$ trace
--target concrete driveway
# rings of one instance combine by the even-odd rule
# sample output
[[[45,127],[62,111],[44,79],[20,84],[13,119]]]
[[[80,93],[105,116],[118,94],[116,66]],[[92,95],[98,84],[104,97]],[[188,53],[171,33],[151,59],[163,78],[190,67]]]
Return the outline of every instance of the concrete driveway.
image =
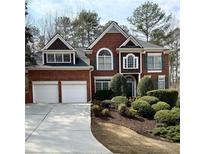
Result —
[[[81,153],[86,154],[90,153],[95,154],[108,154],[112,153],[107,149],[100,143],[98,142],[92,134],[90,126],[91,125],[90,110],[90,104],[28,104],[25,109],[26,115],[26,122],[25,126],[26,128],[25,143],[25,147],[26,153],[53,153],[57,154],[64,153]]]

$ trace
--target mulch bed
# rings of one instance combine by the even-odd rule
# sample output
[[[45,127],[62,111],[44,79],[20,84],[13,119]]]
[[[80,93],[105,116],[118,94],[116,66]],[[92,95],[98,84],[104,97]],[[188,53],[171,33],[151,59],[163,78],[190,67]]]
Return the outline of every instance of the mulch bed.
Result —
[[[116,111],[115,110],[111,110],[110,113],[111,113],[111,117],[106,118],[102,117],[98,117],[92,116],[92,119],[99,120],[103,122],[108,122],[123,126],[129,128],[138,133],[143,135],[157,139],[161,139],[160,138],[149,133],[149,131],[156,127],[156,123],[155,120],[152,120],[141,117],[137,118],[134,119],[122,116]]]

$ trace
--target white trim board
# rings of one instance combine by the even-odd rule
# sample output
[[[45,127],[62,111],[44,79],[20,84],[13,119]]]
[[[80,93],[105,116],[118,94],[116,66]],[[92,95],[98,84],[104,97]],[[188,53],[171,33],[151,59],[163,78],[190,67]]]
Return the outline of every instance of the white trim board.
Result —
[[[48,49],[58,38],[70,49],[74,50],[74,49],[69,43],[64,40],[66,39],[63,39],[63,37],[61,35],[57,34],[41,49],[43,50]]]
[[[27,67],[28,70],[89,70],[93,69],[93,66],[41,66],[37,67],[33,66],[35,67]]]
[[[140,46],[142,49],[143,47],[133,36],[129,36],[126,41],[121,44],[120,47],[121,49],[121,47],[126,45],[129,41],[132,41],[136,46]]]
[[[110,29],[114,27],[124,36],[125,36],[126,39],[128,36],[129,35],[125,32],[124,31],[116,22],[114,22],[109,25],[111,26],[109,26],[105,29],[103,33],[101,33],[101,35],[93,42],[89,45],[88,49],[91,49],[104,35],[108,32],[109,32]]]

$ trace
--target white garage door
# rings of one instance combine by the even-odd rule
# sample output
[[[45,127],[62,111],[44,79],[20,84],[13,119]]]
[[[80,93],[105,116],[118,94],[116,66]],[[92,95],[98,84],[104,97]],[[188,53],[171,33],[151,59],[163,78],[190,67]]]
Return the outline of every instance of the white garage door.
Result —
[[[59,101],[58,86],[58,82],[56,81],[34,81],[33,84],[33,102],[36,103],[58,103]]]
[[[62,93],[62,103],[86,103],[87,101],[87,86],[86,81],[62,81],[61,83],[62,89],[61,87]]]

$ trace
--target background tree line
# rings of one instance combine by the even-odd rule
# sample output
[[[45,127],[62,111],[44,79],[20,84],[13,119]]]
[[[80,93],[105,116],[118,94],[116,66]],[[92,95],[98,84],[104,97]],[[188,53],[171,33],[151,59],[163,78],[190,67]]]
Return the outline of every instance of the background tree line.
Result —
[[[86,47],[113,21],[109,21],[104,25],[100,25],[100,18],[97,13],[92,11],[83,10],[73,19],[67,16],[59,16],[49,15],[41,21],[40,28],[34,25],[27,23],[25,29],[25,39],[26,61],[26,65],[35,65],[36,63],[34,58],[35,54],[35,51],[40,50],[45,44],[49,40],[57,33],[61,34],[70,44],[76,47]],[[147,42],[150,42],[162,46],[169,48],[171,50],[170,57],[170,85],[175,88],[178,88],[179,83],[179,79],[180,51],[180,28],[173,23],[174,19],[171,14],[167,14],[164,10],[162,10],[158,4],[148,1],[139,6],[133,11],[133,15],[127,18],[128,21],[133,28],[129,30],[125,25],[119,25],[128,33],[131,31],[136,36],[143,36]],[[25,16],[29,15],[29,10],[27,9],[28,1],[26,1]]]

